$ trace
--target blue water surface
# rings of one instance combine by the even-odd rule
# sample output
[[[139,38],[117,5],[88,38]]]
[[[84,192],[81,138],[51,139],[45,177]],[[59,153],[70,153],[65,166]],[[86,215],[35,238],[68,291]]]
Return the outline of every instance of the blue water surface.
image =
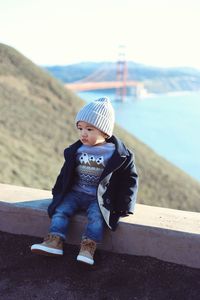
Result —
[[[157,153],[165,158],[169,161],[183,170],[196,179],[200,181],[200,161],[199,157],[200,151],[200,140],[199,136],[200,126],[200,93],[190,93],[157,95],[153,95],[140,99],[135,99],[131,97],[127,97],[123,103],[114,101],[115,95],[110,93],[110,94],[90,92],[83,92],[78,94],[88,102],[103,96],[109,96],[113,104],[116,114],[116,122],[121,126],[152,148]]]

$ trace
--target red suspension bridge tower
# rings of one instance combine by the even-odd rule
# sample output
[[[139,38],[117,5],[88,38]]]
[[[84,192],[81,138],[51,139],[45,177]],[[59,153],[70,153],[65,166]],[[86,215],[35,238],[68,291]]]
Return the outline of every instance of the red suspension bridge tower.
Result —
[[[127,84],[128,72],[128,68],[126,59],[125,54],[125,46],[121,45],[120,44],[119,49],[118,58],[116,68],[116,81],[119,81],[123,83],[122,85],[123,86],[116,89],[116,100],[125,101],[125,99],[127,92]]]

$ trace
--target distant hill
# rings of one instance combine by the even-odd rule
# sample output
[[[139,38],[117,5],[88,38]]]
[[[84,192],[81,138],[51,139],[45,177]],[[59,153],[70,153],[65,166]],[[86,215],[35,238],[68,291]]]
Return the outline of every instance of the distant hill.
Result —
[[[46,189],[51,189],[55,181],[59,170],[63,163],[63,149],[77,138],[77,133],[74,124],[74,117],[84,102],[74,94],[63,87],[59,82],[14,49],[0,43],[0,163],[0,182]],[[196,211],[200,211],[199,197],[200,193],[200,184],[156,154],[148,147],[121,128],[116,127],[115,132],[119,137],[123,139],[127,146],[135,150],[137,166],[140,177],[140,186],[138,198],[138,202],[150,205],[161,206]]]
[[[128,80],[135,80],[144,82],[146,90],[150,93],[162,93],[178,91],[195,91],[200,90],[200,71],[192,68],[159,68],[135,63],[131,61],[127,63],[128,67]],[[65,83],[77,81],[82,79],[99,70],[98,74],[99,80],[103,81],[106,80],[110,81],[112,80],[116,80],[116,63],[108,62],[93,63],[91,62],[84,62],[86,63],[81,63],[64,66],[54,66],[44,67],[51,74],[56,78]]]

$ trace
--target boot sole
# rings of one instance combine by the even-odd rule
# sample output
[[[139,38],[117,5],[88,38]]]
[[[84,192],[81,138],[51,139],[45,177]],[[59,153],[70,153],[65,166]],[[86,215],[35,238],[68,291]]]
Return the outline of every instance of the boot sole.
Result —
[[[77,261],[87,264],[92,265],[94,264],[94,260],[84,256],[80,255],[77,256]]]
[[[36,254],[48,256],[62,256],[63,254],[63,250],[55,249],[46,247],[39,245],[34,245],[31,247],[31,251]]]

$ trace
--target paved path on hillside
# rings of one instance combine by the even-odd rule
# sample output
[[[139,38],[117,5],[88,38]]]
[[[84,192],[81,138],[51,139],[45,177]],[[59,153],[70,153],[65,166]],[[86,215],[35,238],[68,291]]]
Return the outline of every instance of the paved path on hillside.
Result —
[[[14,300],[18,299],[23,300],[86,300],[153,300],[200,300],[200,269],[195,269],[161,261],[153,258],[115,254],[103,251],[97,250],[96,257],[96,263],[93,267],[82,265],[76,262],[76,257],[78,249],[76,246],[65,245],[65,255],[60,258],[54,258],[38,256],[31,253],[30,248],[31,244],[40,241],[40,239],[26,236],[21,236],[0,232],[0,299],[5,300]]]

